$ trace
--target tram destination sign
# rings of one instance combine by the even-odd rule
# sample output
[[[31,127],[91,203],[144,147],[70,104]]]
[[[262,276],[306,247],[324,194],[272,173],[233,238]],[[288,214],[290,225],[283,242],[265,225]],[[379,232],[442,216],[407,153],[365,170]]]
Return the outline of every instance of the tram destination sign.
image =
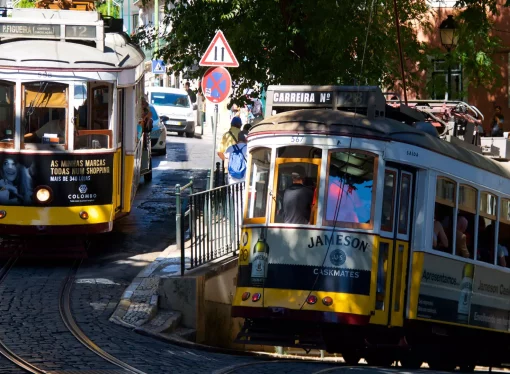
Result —
[[[27,38],[61,39],[61,25],[57,24],[45,25],[37,24],[19,23],[7,22],[2,20],[0,23],[0,38],[20,38],[18,37]],[[81,39],[86,40],[95,40],[97,35],[97,29],[95,25],[65,25],[65,38]]]
[[[332,105],[332,92],[320,91],[274,91],[273,96],[273,104],[313,104]]]
[[[56,38],[60,38],[60,25],[47,25],[33,24],[11,23],[7,23],[3,21],[0,24],[0,37],[4,38],[7,37],[33,37]]]

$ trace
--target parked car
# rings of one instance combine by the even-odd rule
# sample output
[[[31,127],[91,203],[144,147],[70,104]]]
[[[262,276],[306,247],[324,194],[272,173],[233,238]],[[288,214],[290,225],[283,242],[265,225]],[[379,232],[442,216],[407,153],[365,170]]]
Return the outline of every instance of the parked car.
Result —
[[[176,132],[181,136],[193,137],[195,132],[196,122],[196,104],[192,104],[186,90],[168,87],[150,87],[147,91],[147,96],[150,104],[154,106],[159,114],[162,121],[168,131]]]
[[[166,155],[166,142],[167,132],[165,126],[161,123],[160,118],[154,106],[149,104],[149,106],[152,116],[153,121],[153,125],[150,136],[151,140],[151,145],[152,153],[157,154]]]

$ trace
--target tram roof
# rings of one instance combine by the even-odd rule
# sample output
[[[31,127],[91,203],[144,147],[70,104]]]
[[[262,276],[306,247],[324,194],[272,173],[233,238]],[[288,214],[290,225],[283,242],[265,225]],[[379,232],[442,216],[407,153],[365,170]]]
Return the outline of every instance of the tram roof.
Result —
[[[298,131],[305,134],[323,134],[345,136],[365,137],[411,144],[447,156],[493,173],[506,178],[510,178],[510,172],[497,162],[482,155],[428,134],[402,122],[386,118],[368,119],[367,116],[343,111],[324,109],[304,109],[280,113],[260,121],[250,129],[250,135],[255,135],[267,133],[289,133]]]
[[[135,68],[144,61],[144,54],[139,48],[130,43],[124,35],[116,33],[108,33],[105,37],[105,47],[103,52],[93,46],[83,44],[49,40],[25,40],[11,39],[0,44],[0,68],[35,68],[40,69],[42,64],[46,69],[93,70],[115,70]]]

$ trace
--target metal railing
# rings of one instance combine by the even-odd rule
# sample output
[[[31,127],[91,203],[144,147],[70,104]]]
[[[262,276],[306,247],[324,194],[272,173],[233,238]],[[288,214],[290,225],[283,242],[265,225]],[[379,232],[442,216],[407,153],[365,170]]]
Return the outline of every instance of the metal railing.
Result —
[[[229,254],[236,255],[239,247],[242,217],[244,182],[223,186],[202,192],[192,193],[188,197],[189,208],[183,213],[189,217],[189,252],[190,264],[186,269],[186,251],[184,237],[184,227],[182,223],[182,212],[181,193],[184,187],[192,187],[192,181],[181,188],[176,186],[177,206],[176,220],[177,224],[177,245],[181,255],[181,276],[187,270],[192,269]]]
[[[190,182],[187,184],[181,187],[180,184],[176,184],[175,188],[176,204],[176,240],[177,248],[181,254],[181,275],[184,274],[185,260],[185,248],[184,243],[185,233],[184,226],[182,220],[182,216],[186,217],[187,215],[190,220],[189,230],[191,227],[191,220],[190,207],[183,212],[182,210],[184,205],[182,199],[183,198],[182,193],[189,189],[192,195],[193,193],[193,178],[190,178]]]

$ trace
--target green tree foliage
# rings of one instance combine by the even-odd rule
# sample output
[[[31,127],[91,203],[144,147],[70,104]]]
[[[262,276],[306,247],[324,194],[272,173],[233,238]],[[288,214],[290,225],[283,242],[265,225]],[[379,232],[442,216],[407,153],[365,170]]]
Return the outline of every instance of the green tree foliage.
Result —
[[[18,5],[19,8],[34,8],[35,6],[35,0],[21,0]]]
[[[96,8],[98,12],[105,16],[109,15],[108,14],[108,0],[96,3]],[[116,6],[112,1],[110,6],[111,12],[111,17],[117,18],[121,18],[119,7]]]
[[[396,89],[400,88],[400,69],[393,4],[392,0],[167,0],[165,22],[169,31],[164,35],[165,45],[157,55],[167,61],[172,73],[188,70],[197,64],[218,28],[224,32],[240,64],[239,68],[229,69],[234,83],[234,102],[242,102],[241,94],[245,88],[251,88],[258,82],[265,86],[272,84],[371,84]],[[398,0],[403,53],[406,61],[406,82],[409,90],[418,90],[422,78],[418,73],[428,68],[430,63],[428,56],[436,52],[427,45],[418,41],[417,32],[419,28],[433,32],[430,22],[430,10],[426,0]],[[463,46],[459,46],[454,57],[465,65],[468,78],[472,75],[489,80],[494,69],[490,54],[495,46],[480,46],[485,31],[491,31],[488,27],[471,28],[471,24],[481,10],[472,5],[475,1],[462,0],[456,5],[468,7],[462,12]],[[138,33],[138,41],[151,45],[154,35],[149,31]],[[191,78],[200,78],[207,69],[199,68],[187,73]],[[481,65],[487,67],[482,71],[474,67]],[[482,0],[486,4],[497,0]],[[478,53],[470,54],[475,48]]]

